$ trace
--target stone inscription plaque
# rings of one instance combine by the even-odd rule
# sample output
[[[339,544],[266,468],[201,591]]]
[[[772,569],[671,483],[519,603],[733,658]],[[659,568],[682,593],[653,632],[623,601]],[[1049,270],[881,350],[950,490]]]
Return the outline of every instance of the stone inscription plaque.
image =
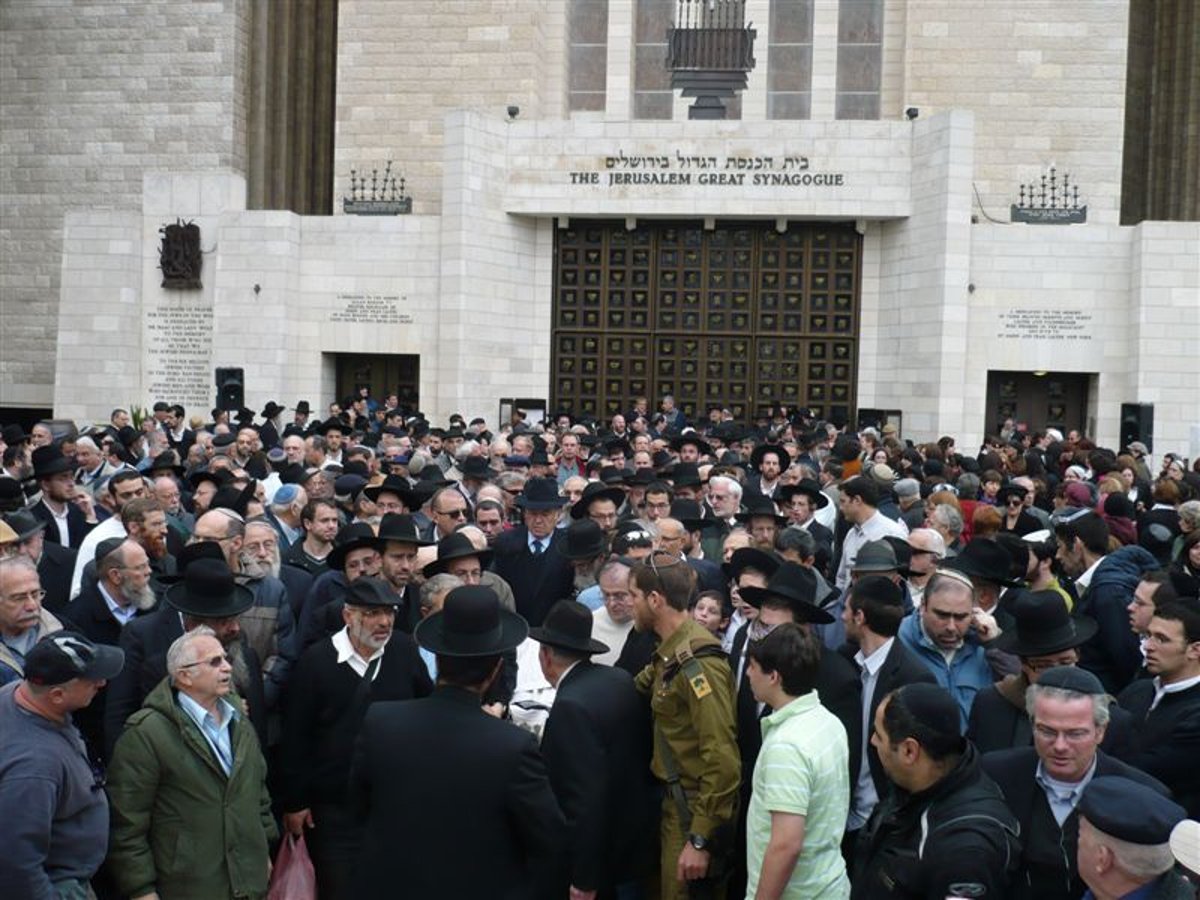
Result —
[[[403,295],[360,293],[345,294],[339,293],[336,298],[338,308],[331,312],[329,321],[337,323],[406,325],[413,324],[412,314],[404,309],[407,304],[407,297]]]
[[[211,364],[213,313],[210,305],[180,302],[165,302],[147,309],[144,319],[146,382],[150,398],[184,405],[189,410],[206,410],[211,406],[215,393]]]
[[[1081,341],[1089,341],[1093,338],[1090,332],[1093,315],[1082,310],[1062,309],[1058,310],[1036,308],[1032,309],[1013,309],[999,313],[999,326],[997,337],[1004,339]]]

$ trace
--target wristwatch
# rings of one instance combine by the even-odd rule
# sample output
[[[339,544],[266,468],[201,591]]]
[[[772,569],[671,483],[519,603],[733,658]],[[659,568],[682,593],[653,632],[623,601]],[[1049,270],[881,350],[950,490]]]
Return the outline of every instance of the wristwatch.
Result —
[[[689,844],[695,849],[699,851],[708,851],[709,843],[708,839],[701,835],[694,833],[689,833],[688,838]]]

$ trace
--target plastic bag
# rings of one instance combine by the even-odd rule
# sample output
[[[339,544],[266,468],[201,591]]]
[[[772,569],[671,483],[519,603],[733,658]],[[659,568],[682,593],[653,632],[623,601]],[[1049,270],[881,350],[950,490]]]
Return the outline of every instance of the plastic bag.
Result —
[[[303,837],[297,838],[288,833],[281,844],[273,868],[267,900],[316,900],[317,894],[314,868]]]

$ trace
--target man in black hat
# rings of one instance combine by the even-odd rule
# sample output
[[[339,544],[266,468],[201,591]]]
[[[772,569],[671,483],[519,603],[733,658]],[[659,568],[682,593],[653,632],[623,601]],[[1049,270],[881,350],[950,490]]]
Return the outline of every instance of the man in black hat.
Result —
[[[136,618],[122,629],[120,645],[126,656],[126,666],[120,675],[109,685],[104,717],[105,757],[109,758],[129,716],[140,708],[145,699],[167,674],[166,653],[175,639],[202,624],[212,628],[232,662],[235,688],[264,746],[266,731],[266,708],[260,659],[241,632],[240,617],[254,602],[254,595],[248,588],[238,585],[218,545],[208,540],[187,546],[179,561],[180,574],[167,590],[164,602],[152,614]]]
[[[285,411],[285,407],[279,405],[271,399],[259,414],[265,420],[258,428],[259,441],[266,451],[278,446],[280,439],[279,429],[281,424],[280,416]]]
[[[364,828],[355,897],[391,898],[399,888],[415,897],[536,897],[537,887],[557,883],[565,825],[533,735],[479,712],[482,697],[500,673],[503,653],[517,648],[529,630],[521,616],[503,609],[491,589],[479,585],[458,587],[447,594],[442,610],[431,614],[416,627],[417,644],[436,654],[438,679],[432,696],[420,700],[372,703],[357,738],[349,785],[349,798]],[[471,863],[464,866],[464,847]]]
[[[693,430],[672,439],[669,447],[677,453],[680,462],[694,465],[700,463],[701,457],[712,455],[712,446]]]
[[[411,636],[394,630],[399,599],[386,581],[365,576],[347,586],[342,609],[343,629],[306,649],[293,671],[284,718],[284,731],[280,751],[281,772],[280,785],[284,830],[300,837],[308,827],[307,840],[317,874],[320,897],[333,899],[353,897],[354,868],[362,838],[362,825],[354,817],[347,801],[347,781],[355,741],[369,704],[382,700],[404,700],[428,696],[433,686]]]
[[[977,751],[960,733],[958,704],[946,690],[931,684],[909,684],[894,691],[882,700],[875,714],[871,741],[894,788],[880,800],[860,835],[854,858],[851,899],[856,900],[881,897],[1008,897],[1020,851],[1019,826],[998,788],[982,770]]]
[[[415,519],[406,513],[387,512],[382,516],[377,537],[384,543],[381,555],[380,576],[390,587],[395,595],[398,607],[397,628],[410,635],[420,617],[420,603],[415,578],[419,549],[430,545],[421,535]]]
[[[556,550],[569,560],[574,570],[573,598],[593,612],[603,605],[602,591],[598,583],[599,573],[608,556],[608,542],[603,528],[591,518],[573,520],[564,531],[563,539],[558,542]]]
[[[544,676],[557,693],[543,732],[541,750],[552,786],[567,820],[567,849],[571,894],[608,896],[623,885],[636,882],[651,866],[646,849],[652,845],[656,802],[649,770],[651,751],[646,705],[640,700],[631,677],[623,670],[592,664],[590,656],[609,651],[608,646],[591,638],[593,618],[587,609],[575,601],[563,600],[551,608],[542,627],[531,629],[529,636],[541,644],[538,659]]]
[[[3,518],[16,535],[16,550],[34,562],[42,587],[46,592],[42,605],[53,614],[62,613],[68,604],[70,593],[70,576],[76,562],[77,552],[71,548],[45,541],[44,534],[46,523],[37,519],[27,510],[22,509],[4,514]]]
[[[30,509],[33,515],[47,524],[45,540],[75,549],[80,547],[85,537],[97,524],[95,513],[91,508],[91,499],[81,492],[75,484],[72,465],[64,456],[58,444],[34,448],[32,453],[33,473],[41,492],[41,500]],[[85,513],[76,503],[77,492],[88,505],[89,513]]]
[[[610,540],[618,521],[618,511],[626,498],[624,492],[620,487],[608,486],[602,482],[588,482],[581,497],[570,509],[571,520],[589,519],[601,527]]]
[[[380,574],[384,544],[369,524],[357,521],[338,530],[334,546],[327,558],[328,570],[316,577],[304,604],[299,624],[301,650],[322,639],[330,636],[342,627],[341,602],[346,586],[363,577],[374,577]]]
[[[311,408],[308,400],[300,400],[293,410],[294,415],[292,424],[303,432],[307,430],[308,426],[308,421],[311,414]]]
[[[526,483],[519,502],[524,523],[504,533],[495,540],[493,570],[512,586],[517,610],[531,624],[540,625],[551,604],[571,594],[574,572],[569,560],[557,551],[557,542],[565,540],[556,528],[563,503],[554,478],[531,478]]]
[[[804,478],[795,484],[782,486],[777,492],[775,499],[788,518],[790,525],[802,528],[812,535],[817,545],[815,567],[823,574],[828,573],[833,550],[834,532],[815,519],[816,511],[829,506],[829,498],[821,489],[819,484],[811,478]]]
[[[0,887],[7,898],[88,897],[90,880],[99,869],[108,851],[109,811],[103,784],[90,765],[79,733],[72,723],[72,714],[86,708],[100,689],[121,670],[125,658],[118,648],[94,644],[81,634],[63,631],[43,639],[28,652],[24,679],[0,688],[0,809],[4,810],[6,835],[11,836],[0,859]]]
[[[1109,776],[1095,779],[1086,787],[1079,805],[1080,821],[1077,853],[1079,875],[1088,887],[1087,900],[1107,900],[1111,898],[1137,898],[1147,900],[1193,900],[1196,891],[1181,874],[1173,871],[1174,861],[1170,840],[1173,828],[1187,817],[1185,809],[1144,785],[1126,778]]]
[[[1022,844],[1021,868],[1011,890],[1014,900],[1078,900],[1086,886],[1079,880],[1075,859],[1078,830],[1077,805],[1090,780],[1114,774],[1135,780],[1168,797],[1168,789],[1152,777],[1106,754],[1100,748],[1109,722],[1110,698],[1094,675],[1073,665],[1047,669],[1028,691],[1033,744],[984,754],[983,769],[996,781],[1021,826]]]
[[[780,485],[780,476],[789,463],[788,454],[780,445],[765,443],[755,447],[750,457],[750,463],[753,474],[747,479],[746,487],[749,493],[756,493],[764,497],[773,498]]]

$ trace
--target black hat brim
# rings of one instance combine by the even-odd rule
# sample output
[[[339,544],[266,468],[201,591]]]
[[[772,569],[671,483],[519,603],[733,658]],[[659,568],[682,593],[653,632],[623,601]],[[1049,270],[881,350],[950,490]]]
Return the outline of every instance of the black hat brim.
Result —
[[[339,571],[343,570],[346,556],[351,552],[358,549],[371,548],[381,553],[385,550],[384,542],[376,537],[369,537],[363,536],[350,541],[344,544],[335,546],[326,559],[327,564],[329,568]]]
[[[1047,656],[1080,646],[1090,640],[1098,632],[1098,623],[1089,617],[1080,615],[1073,615],[1069,618],[1073,628],[1059,628],[1047,633],[1036,634],[1037,643],[1027,643],[1022,641],[1019,629],[1014,627],[1000,634],[987,646],[1021,657]]]
[[[722,571],[728,579],[736,579],[746,568],[753,568],[770,576],[778,569],[782,561],[779,557],[755,547],[738,548],[742,564],[737,566],[732,562],[722,563]]]
[[[236,585],[224,601],[224,605],[213,608],[207,608],[196,604],[188,594],[186,582],[180,581],[170,586],[165,593],[165,599],[168,604],[181,613],[195,618],[212,619],[230,618],[241,614],[254,605],[254,594],[250,589],[242,585]]]
[[[799,493],[807,496],[814,502],[816,509],[822,509],[829,505],[830,501],[829,497],[822,491],[799,485],[785,485],[776,492],[777,498],[786,502]]]
[[[773,597],[780,598],[787,602],[797,621],[812,624],[832,624],[835,620],[833,615],[811,602],[787,595],[776,589],[752,587],[739,588],[739,595],[746,603],[759,610],[766,600]]]
[[[529,628],[522,616],[503,608],[499,608],[499,625],[491,634],[484,636],[461,637],[456,640],[450,640],[445,630],[445,611],[441,610],[432,614],[417,624],[413,636],[419,646],[437,655],[465,658],[499,655],[520,645],[529,634]]]
[[[558,553],[568,560],[576,560],[593,559],[597,556],[605,554],[607,550],[607,545],[602,534],[600,540],[586,548],[586,552],[579,550],[573,551],[568,548],[568,541],[564,540],[555,545]]]
[[[586,517],[588,508],[592,502],[598,499],[606,499],[611,501],[619,508],[625,500],[626,496],[623,490],[617,487],[611,487],[595,491],[588,496],[582,498],[571,506],[570,515],[572,519],[580,520]]]
[[[966,559],[961,555],[954,557],[949,557],[941,562],[941,567],[951,569],[963,575],[973,578],[977,578],[1010,588],[1025,588],[1024,582],[1011,579],[1007,577],[999,578],[996,573],[982,571],[972,564],[971,559]]]
[[[66,472],[73,471],[71,464],[64,458],[60,457],[53,460],[42,467],[35,469],[33,477],[37,480]]]
[[[767,517],[773,517],[778,527],[782,528],[788,525],[790,520],[785,516],[769,513],[765,512],[753,512],[737,513],[734,518],[737,521],[743,524],[748,524],[752,518]]]
[[[464,550],[454,552],[446,556],[442,556],[422,568],[422,573],[427,579],[443,572],[447,563],[455,559],[471,557],[479,557],[481,569],[486,570],[492,561],[493,551],[489,550]]]
[[[590,638],[585,641],[542,627],[529,628],[529,637],[543,644],[589,655],[608,652],[611,648],[602,642]]]

